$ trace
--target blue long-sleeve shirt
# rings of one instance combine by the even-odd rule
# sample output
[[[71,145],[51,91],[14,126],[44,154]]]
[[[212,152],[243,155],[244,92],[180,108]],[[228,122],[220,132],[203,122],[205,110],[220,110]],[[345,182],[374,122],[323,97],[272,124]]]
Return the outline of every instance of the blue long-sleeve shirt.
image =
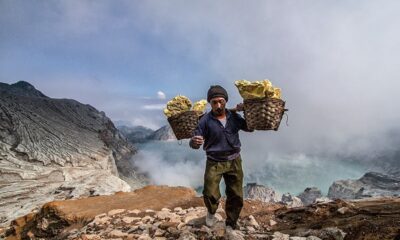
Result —
[[[226,110],[226,123],[225,128],[223,125],[212,113],[211,111],[203,116],[200,120],[198,125],[193,134],[203,136],[204,140],[203,148],[206,152],[208,158],[217,161],[221,161],[232,160],[236,158],[240,153],[241,143],[239,137],[239,130],[250,131],[247,126],[245,119],[237,113]]]

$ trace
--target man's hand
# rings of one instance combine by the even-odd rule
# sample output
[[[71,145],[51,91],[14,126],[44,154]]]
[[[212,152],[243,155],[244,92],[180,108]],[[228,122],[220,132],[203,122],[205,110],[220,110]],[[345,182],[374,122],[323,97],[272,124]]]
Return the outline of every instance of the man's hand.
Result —
[[[240,103],[236,105],[236,111],[244,111],[244,104],[242,103]]]
[[[204,138],[201,136],[193,136],[190,141],[190,145],[193,149],[194,148],[198,149],[204,142]]]

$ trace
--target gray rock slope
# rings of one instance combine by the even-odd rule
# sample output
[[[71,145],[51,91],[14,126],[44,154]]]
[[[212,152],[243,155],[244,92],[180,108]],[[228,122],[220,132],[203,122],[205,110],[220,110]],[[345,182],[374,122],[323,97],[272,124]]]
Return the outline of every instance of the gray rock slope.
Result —
[[[127,125],[118,126],[119,131],[125,136],[130,143],[142,143],[155,140],[156,141],[161,141],[176,140],[176,138],[169,124],[168,124],[154,131],[154,130],[140,126],[125,126]]]
[[[118,191],[130,191],[132,185],[139,187],[143,185],[140,177],[136,175],[134,169],[129,160],[136,150],[119,133],[110,119],[90,105],[86,105],[70,99],[53,99],[46,96],[26,82],[21,81],[12,85],[0,83],[0,217],[0,224],[5,224],[16,217],[26,214],[47,201],[99,194],[108,194]],[[120,179],[119,175],[125,179],[130,179],[131,186]]]
[[[166,125],[153,132],[148,138],[150,140],[176,140],[175,134],[173,133],[172,129],[169,124],[167,125]]]
[[[384,196],[389,197],[396,197],[400,196],[400,178],[395,176],[374,172],[367,172],[364,176],[357,180],[342,180],[336,181],[329,187],[328,197],[332,199],[359,199],[373,197],[380,197]]]

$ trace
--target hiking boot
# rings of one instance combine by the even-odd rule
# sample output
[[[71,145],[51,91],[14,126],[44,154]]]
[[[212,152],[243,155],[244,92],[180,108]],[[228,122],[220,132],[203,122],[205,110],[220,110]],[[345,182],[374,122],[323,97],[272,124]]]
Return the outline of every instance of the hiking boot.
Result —
[[[212,213],[207,212],[206,221],[206,225],[209,227],[213,227],[218,221],[217,216],[216,218],[215,214],[210,214]]]

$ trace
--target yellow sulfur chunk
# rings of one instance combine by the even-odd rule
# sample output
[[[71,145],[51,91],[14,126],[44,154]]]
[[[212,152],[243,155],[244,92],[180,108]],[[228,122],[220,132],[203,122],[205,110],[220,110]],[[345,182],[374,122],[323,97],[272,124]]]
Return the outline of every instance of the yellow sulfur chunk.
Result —
[[[251,82],[246,80],[239,80],[235,81],[235,84],[239,91],[239,92],[243,99],[255,99],[268,97],[271,98],[280,98],[281,96],[281,89],[273,87],[271,82],[267,79],[264,80]]]
[[[207,101],[203,99],[204,100],[202,100],[195,102],[192,110],[195,111],[201,112],[205,112],[207,103]]]
[[[174,116],[182,113],[191,109],[192,105],[191,101],[187,97],[180,95],[179,95],[167,102],[167,106],[164,110],[164,114],[168,117]]]
[[[281,99],[281,89],[279,88],[274,88],[274,93],[272,97],[271,98]]]
[[[235,81],[235,84],[239,91],[239,92],[243,99],[250,99],[261,98],[265,97],[265,93],[266,85],[268,85],[268,83],[263,81],[258,81],[252,82],[245,80],[237,80],[239,81]]]

